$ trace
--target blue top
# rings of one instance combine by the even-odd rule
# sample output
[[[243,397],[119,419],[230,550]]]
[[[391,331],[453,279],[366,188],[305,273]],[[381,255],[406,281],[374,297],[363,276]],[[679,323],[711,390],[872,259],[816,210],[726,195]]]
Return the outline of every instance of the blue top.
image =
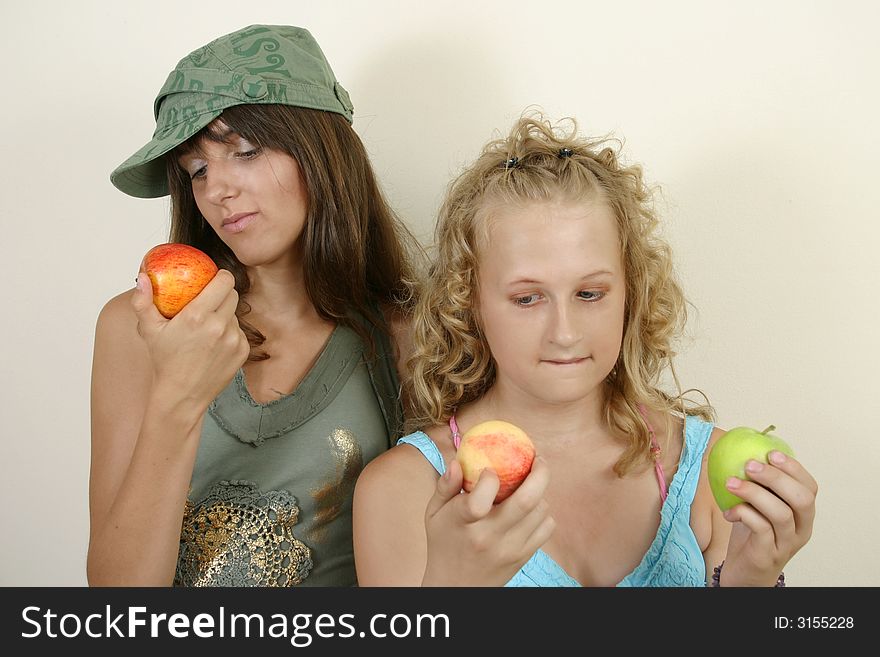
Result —
[[[616,585],[620,587],[639,587],[706,586],[705,562],[697,540],[690,526],[690,512],[698,483],[703,455],[714,425],[689,415],[686,419],[685,444],[678,468],[669,486],[667,498],[661,509],[660,525],[654,539],[647,552],[636,568]],[[512,587],[577,587],[581,584],[540,548],[505,585]],[[402,438],[398,442],[412,445],[420,451],[441,476],[446,470],[445,462],[436,445],[424,432],[418,431]]]

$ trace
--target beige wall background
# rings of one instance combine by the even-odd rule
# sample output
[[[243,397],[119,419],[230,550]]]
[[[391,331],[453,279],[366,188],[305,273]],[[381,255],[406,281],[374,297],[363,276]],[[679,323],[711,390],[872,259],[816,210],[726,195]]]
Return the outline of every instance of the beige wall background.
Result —
[[[583,132],[623,137],[627,159],[643,163],[649,179],[663,188],[662,210],[682,281],[695,307],[678,366],[683,385],[704,389],[718,410],[720,427],[776,425],[821,484],[813,539],[788,565],[791,585],[836,586],[880,585],[877,480],[880,465],[877,338],[880,226],[876,197],[880,148],[877,27],[880,10],[875,2],[840,1],[642,2],[395,1],[391,0],[302,2],[217,0],[213,3],[32,0],[2,3],[4,81],[0,111],[3,149],[0,158],[0,286],[3,308],[0,395],[2,414],[0,585],[83,585],[88,532],[89,382],[95,317],[107,299],[131,286],[144,251],[168,237],[167,201],[131,199],[110,186],[108,173],[149,138],[153,128],[152,99],[178,58],[215,37],[251,23],[290,23],[312,30],[353,99],[358,130],[393,203],[419,235],[427,239],[445,184],[496,130],[503,131],[529,105],[539,105],[552,117],[576,116]]]

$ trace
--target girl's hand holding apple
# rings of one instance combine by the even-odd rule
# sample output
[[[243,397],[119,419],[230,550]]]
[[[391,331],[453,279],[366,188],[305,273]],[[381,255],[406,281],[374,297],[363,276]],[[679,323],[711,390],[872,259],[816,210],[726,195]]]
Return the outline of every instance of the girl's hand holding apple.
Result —
[[[752,458],[744,466],[748,479],[728,478],[727,489],[744,501],[724,511],[724,518],[733,523],[721,579],[721,586],[774,586],[778,576],[788,562],[807,542],[811,536],[815,512],[815,500],[818,488],[816,481],[794,457],[777,450],[769,452],[767,464]]]
[[[193,300],[170,320],[164,317],[153,303],[153,293],[149,277],[144,272],[138,273],[137,288],[132,298],[132,304],[138,320],[138,332],[147,345],[153,365],[154,391],[174,399],[174,405],[200,419],[210,403],[227,385],[249,354],[249,345],[235,314],[238,302],[233,275],[225,270],[220,270]]]
[[[549,468],[540,457],[535,460],[530,473],[514,493],[500,503],[495,503],[500,484],[498,477],[490,468],[485,469],[470,492],[462,492],[463,480],[461,465],[455,458],[451,460],[445,473],[438,481],[435,492],[428,504],[425,517],[428,553],[423,586],[502,586],[550,537],[555,526],[543,496],[549,481]]]

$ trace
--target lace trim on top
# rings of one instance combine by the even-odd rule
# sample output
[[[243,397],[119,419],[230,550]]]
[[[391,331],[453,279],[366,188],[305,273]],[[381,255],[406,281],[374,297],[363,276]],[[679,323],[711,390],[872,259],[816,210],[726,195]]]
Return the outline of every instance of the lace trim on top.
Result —
[[[180,540],[180,547],[174,584],[178,586],[294,586],[303,582],[313,567],[311,549],[294,536],[293,530],[299,519],[300,508],[297,499],[286,490],[262,491],[254,482],[239,480],[225,480],[216,483],[203,500],[195,504],[187,499]]]

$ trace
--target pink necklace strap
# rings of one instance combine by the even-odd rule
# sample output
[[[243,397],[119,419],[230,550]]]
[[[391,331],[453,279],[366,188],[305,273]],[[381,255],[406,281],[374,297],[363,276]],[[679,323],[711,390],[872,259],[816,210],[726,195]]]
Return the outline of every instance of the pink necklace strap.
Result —
[[[661,453],[661,449],[656,439],[655,432],[648,419],[646,409],[642,404],[638,404],[638,409],[644,420],[648,429],[651,442],[651,453],[653,457],[656,475],[660,489],[661,503],[665,502],[668,494],[668,490],[662,465]]]
[[[450,418],[449,423],[450,429],[452,433],[453,443],[457,451],[459,447],[461,442],[461,435],[457,423],[453,414]]]

